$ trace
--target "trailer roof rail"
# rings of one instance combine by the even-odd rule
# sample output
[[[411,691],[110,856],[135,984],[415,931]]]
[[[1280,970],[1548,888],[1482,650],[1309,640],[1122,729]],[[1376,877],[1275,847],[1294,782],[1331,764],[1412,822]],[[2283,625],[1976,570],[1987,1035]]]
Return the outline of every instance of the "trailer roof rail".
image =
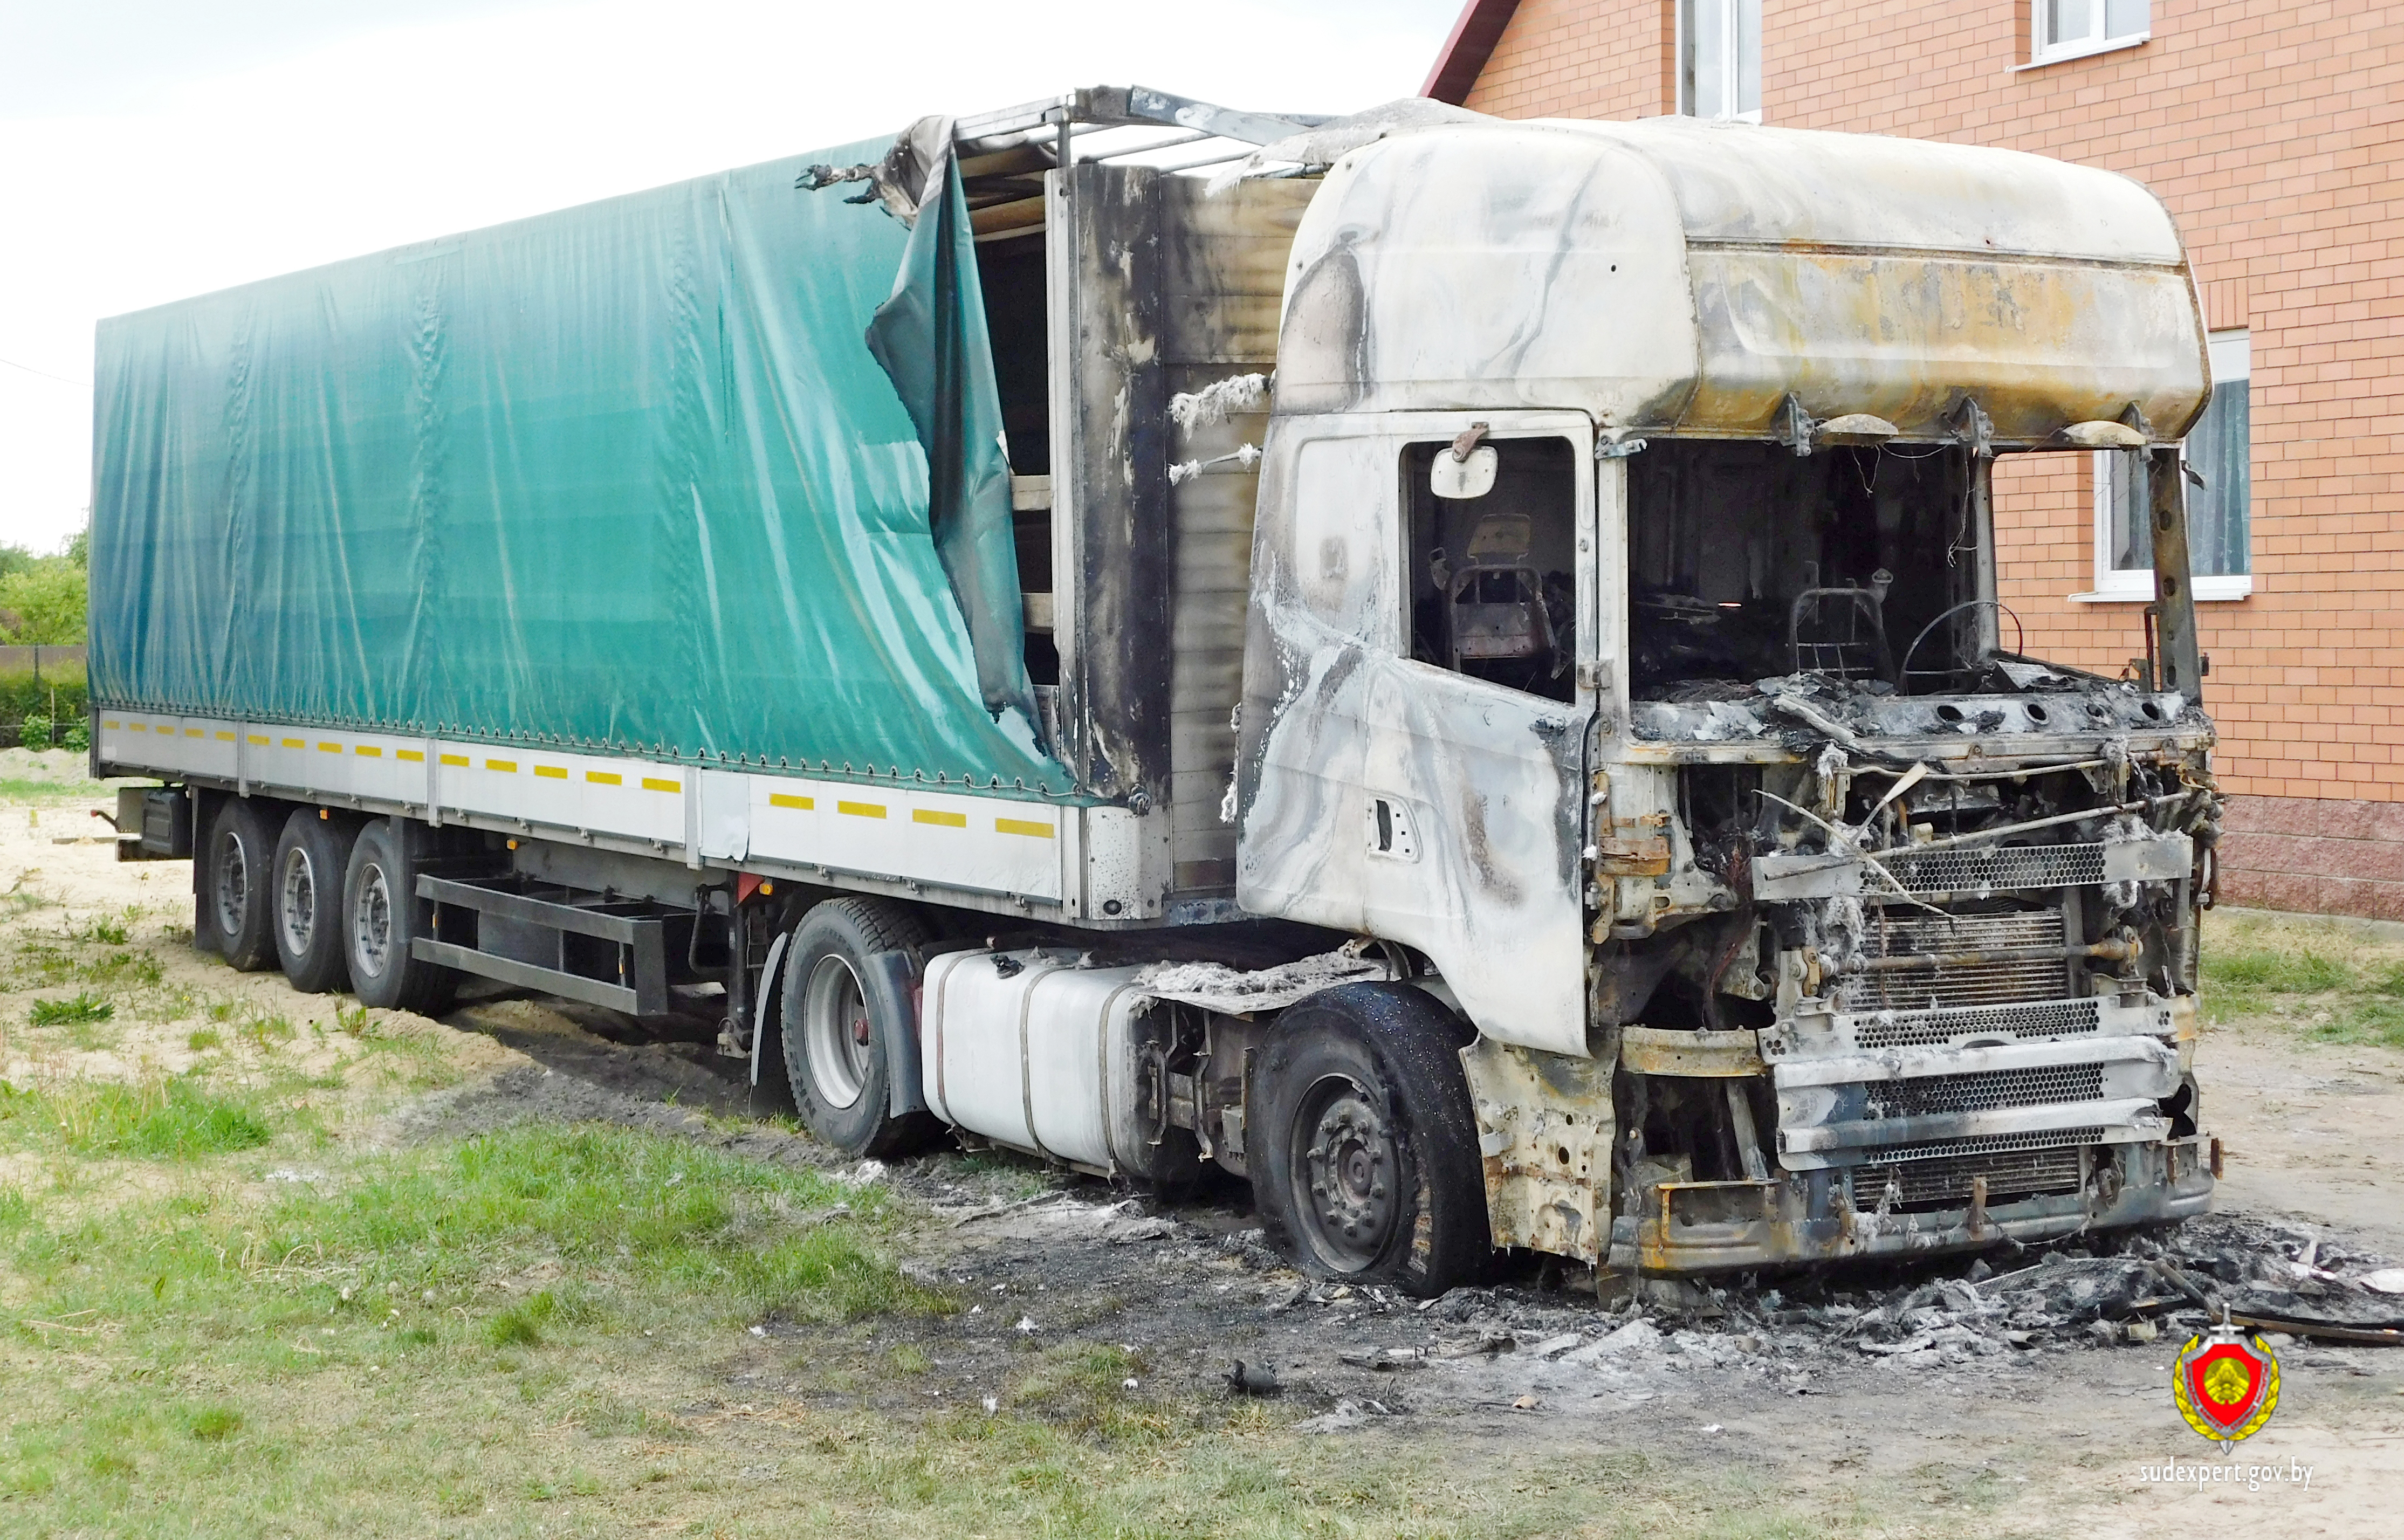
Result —
[[[1172,172],[1216,164],[1330,120],[1323,115],[1277,114],[1238,110],[1145,88],[1097,86],[956,119],[956,141],[985,147],[995,140],[1019,136],[1033,138],[1049,130],[1062,136],[1056,143],[1060,153],[1087,161],[1111,160],[1190,146],[1198,153],[1157,168]],[[1128,140],[1114,135],[1108,144],[1079,154],[1071,149],[1074,140],[1118,128],[1167,131]]]

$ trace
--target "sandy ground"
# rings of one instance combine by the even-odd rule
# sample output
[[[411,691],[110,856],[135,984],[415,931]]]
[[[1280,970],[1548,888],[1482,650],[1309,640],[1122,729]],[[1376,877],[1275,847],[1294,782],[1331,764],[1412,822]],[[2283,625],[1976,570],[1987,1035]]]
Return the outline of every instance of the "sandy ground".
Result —
[[[2273,1421],[2229,1462],[2178,1421],[2168,1390],[2176,1340],[2104,1348],[2066,1341],[1999,1356],[1876,1358],[1820,1334],[1707,1324],[1625,1352],[1594,1346],[1627,1316],[1556,1288],[1533,1268],[1498,1289],[1460,1292],[1428,1307],[1371,1292],[1311,1288],[1259,1248],[1243,1192],[1230,1185],[1167,1207],[1013,1160],[936,1154],[901,1164],[889,1178],[932,1211],[910,1266],[977,1301],[959,1315],[872,1328],[813,1329],[773,1321],[730,1360],[695,1370],[699,1400],[917,1408],[958,1404],[999,1380],[1022,1335],[1138,1345],[1162,1389],[1221,1396],[1233,1361],[1268,1366],[1293,1412],[1328,1435],[1422,1451],[1467,1478],[1502,1456],[1633,1448],[1806,1488],[1841,1505],[1850,1490],[1906,1491],[1993,1529],[2135,1535],[2163,1527],[2273,1524],[2289,1535],[2389,1535],[2404,1485],[2404,1352],[2294,1343],[2284,1351],[2285,1393]],[[0,1071],[11,1083],[178,1071],[194,1058],[193,1035],[264,1019],[292,1028],[279,1051],[322,1070],[363,1051],[336,1015],[341,997],[299,997],[275,974],[239,975],[189,949],[189,867],[176,862],[118,864],[88,802],[0,806],[0,941],[12,963],[0,992]],[[465,1004],[440,1024],[376,1014],[384,1030],[419,1032],[468,1078],[391,1110],[326,1109],[352,1138],[440,1138],[524,1116],[633,1123],[777,1161],[833,1164],[832,1154],[778,1127],[704,1113],[743,1113],[751,1099],[738,1065],[716,1056],[703,1022],[650,1031],[610,1013],[500,993]],[[2404,1052],[2299,1043],[2269,1023],[2209,1029],[2199,1057],[2209,1126],[2225,1139],[2230,1163],[2219,1207],[2404,1258],[2404,1151],[2389,1132],[2404,1122]],[[33,1000],[75,992],[35,977],[45,956],[105,966],[112,946],[88,939],[96,921],[127,925],[130,949],[159,959],[157,982],[116,989],[118,1017],[77,1041],[24,1028]],[[2279,1466],[2276,1483],[2165,1484],[2146,1473],[2171,1463],[2180,1467]],[[917,1341],[936,1369],[902,1385],[866,1367],[900,1336]],[[1427,1349],[1427,1361],[1387,1373],[1347,1361],[1394,1349]],[[1536,1345],[1573,1333],[1578,1347],[1547,1359]],[[1506,1334],[1514,1351],[1467,1351]]]

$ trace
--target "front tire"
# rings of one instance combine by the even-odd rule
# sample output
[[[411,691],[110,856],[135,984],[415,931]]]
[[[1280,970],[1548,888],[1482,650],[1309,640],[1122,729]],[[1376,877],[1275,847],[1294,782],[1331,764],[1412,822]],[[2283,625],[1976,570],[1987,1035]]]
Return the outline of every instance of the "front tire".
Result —
[[[342,945],[355,992],[363,1005],[436,1015],[450,1009],[461,978],[454,970],[412,957],[411,942],[431,933],[431,903],[417,897],[413,833],[401,820],[378,819],[362,829],[352,847],[342,888]]]
[[[261,972],[276,962],[270,893],[275,840],[272,827],[259,807],[244,798],[226,797],[210,826],[206,889],[198,899],[207,915],[207,932],[213,948],[239,972]]]
[[[862,897],[828,901],[812,909],[793,933],[784,969],[780,1015],[785,1063],[801,1119],[819,1139],[848,1155],[881,1156],[903,1153],[923,1143],[942,1124],[928,1113],[890,1114],[890,1044],[894,1034],[915,1032],[909,1013],[919,973],[915,950],[929,939],[925,928],[908,910],[888,902]],[[892,953],[905,954],[910,988],[898,1000],[871,982],[880,972],[874,959]]]
[[[1254,1071],[1252,1092],[1255,1205],[1269,1240],[1311,1276],[1393,1285],[1428,1298],[1485,1275],[1492,1256],[1475,1121],[1458,1052],[1475,1036],[1460,1019],[1425,992],[1396,985],[1356,985],[1314,995],[1285,1012]]]
[[[270,881],[275,950],[289,983],[303,993],[325,993],[342,988],[349,981],[342,943],[342,875],[349,859],[353,824],[323,815],[316,808],[303,807],[292,812],[277,843]]]

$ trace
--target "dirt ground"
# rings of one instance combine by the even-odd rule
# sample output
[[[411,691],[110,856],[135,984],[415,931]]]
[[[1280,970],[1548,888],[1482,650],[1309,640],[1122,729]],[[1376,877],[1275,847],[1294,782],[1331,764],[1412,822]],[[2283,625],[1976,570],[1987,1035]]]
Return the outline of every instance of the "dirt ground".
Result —
[[[1307,1283],[1262,1249],[1244,1192],[1231,1183],[1167,1205],[1009,1156],[941,1153],[863,1171],[753,1110],[741,1064],[720,1057],[700,1020],[654,1032],[606,1012],[495,990],[415,1030],[446,1067],[441,1088],[315,1092],[338,1141],[404,1146],[533,1120],[618,1123],[762,1160],[885,1182],[912,1204],[904,1272],[963,1301],[955,1312],[829,1326],[766,1318],[732,1348],[683,1367],[689,1404],[760,1419],[804,1409],[916,1417],[981,1403],[1024,1365],[1028,1341],[1125,1349],[1151,1393],[1196,1402],[1226,1399],[1235,1365],[1277,1388],[1265,1406],[1293,1428],[1458,1482],[1552,1463],[1570,1472],[1621,1451],[1808,1495],[1812,1510],[1874,1532],[2087,1533],[2111,1535],[2266,1522],[2297,1535],[2390,1535],[2404,1480],[2404,1351],[2290,1342],[2279,1412],[2229,1461],[2180,1423],[2168,1391],[2179,1334],[2110,1345],[2068,1329],[2000,1352],[1992,1343],[1878,1351],[1829,1322],[1912,1284],[1966,1278],[1968,1261],[1904,1273],[1766,1281],[1698,1319],[1570,1292],[1553,1271],[1531,1265],[1502,1284],[1431,1302]],[[0,931],[22,950],[115,922],[160,965],[155,981],[129,980],[114,1020],[75,1042],[24,1029],[33,1001],[63,992],[17,973],[0,991],[0,1076],[17,1088],[185,1071],[220,1023],[282,1021],[298,1068],[321,1077],[370,1050],[339,1015],[347,1000],[295,995],[277,974],[239,975],[190,951],[188,865],[118,862],[89,802],[63,794],[0,805]],[[2270,1017],[2209,1028],[2199,1056],[2207,1127],[2224,1138],[2229,1165],[2217,1213],[2334,1252],[2404,1257],[2404,1050],[2309,1042]],[[2309,1485],[2153,1480],[2165,1464],[2311,1467]],[[10,782],[74,774],[18,750],[0,771]],[[762,1484],[807,1478],[790,1466],[757,1468]],[[31,1175],[8,1155],[0,1185]],[[925,1371],[885,1372],[898,1351]]]

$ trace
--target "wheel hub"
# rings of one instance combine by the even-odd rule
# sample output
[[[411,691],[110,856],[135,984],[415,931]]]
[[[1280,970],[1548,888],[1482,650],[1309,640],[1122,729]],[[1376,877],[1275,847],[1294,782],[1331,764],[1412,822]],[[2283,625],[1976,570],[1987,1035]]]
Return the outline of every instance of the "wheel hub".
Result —
[[[803,1001],[803,1035],[809,1082],[831,1109],[847,1109],[860,1100],[872,1075],[874,1051],[872,1021],[861,984],[848,964],[840,956],[820,957],[807,977]]]
[[[230,832],[221,838],[213,863],[217,919],[220,932],[231,941],[242,931],[248,911],[249,887],[244,846],[239,837]]]
[[[353,923],[354,960],[359,971],[370,976],[381,977],[387,967],[391,945],[391,917],[390,891],[381,865],[368,864],[362,870]]]
[[[1318,1095],[1316,1113],[1304,1127],[1304,1146],[1295,1174],[1307,1190],[1298,1205],[1314,1233],[1312,1238],[1325,1260],[1344,1271],[1357,1271],[1371,1266],[1387,1247],[1398,1215],[1399,1152],[1392,1129],[1358,1085],[1343,1080]]]
[[[314,868],[306,850],[297,847],[289,851],[282,875],[282,900],[279,917],[287,952],[297,959],[307,954],[313,938],[315,899]]]

